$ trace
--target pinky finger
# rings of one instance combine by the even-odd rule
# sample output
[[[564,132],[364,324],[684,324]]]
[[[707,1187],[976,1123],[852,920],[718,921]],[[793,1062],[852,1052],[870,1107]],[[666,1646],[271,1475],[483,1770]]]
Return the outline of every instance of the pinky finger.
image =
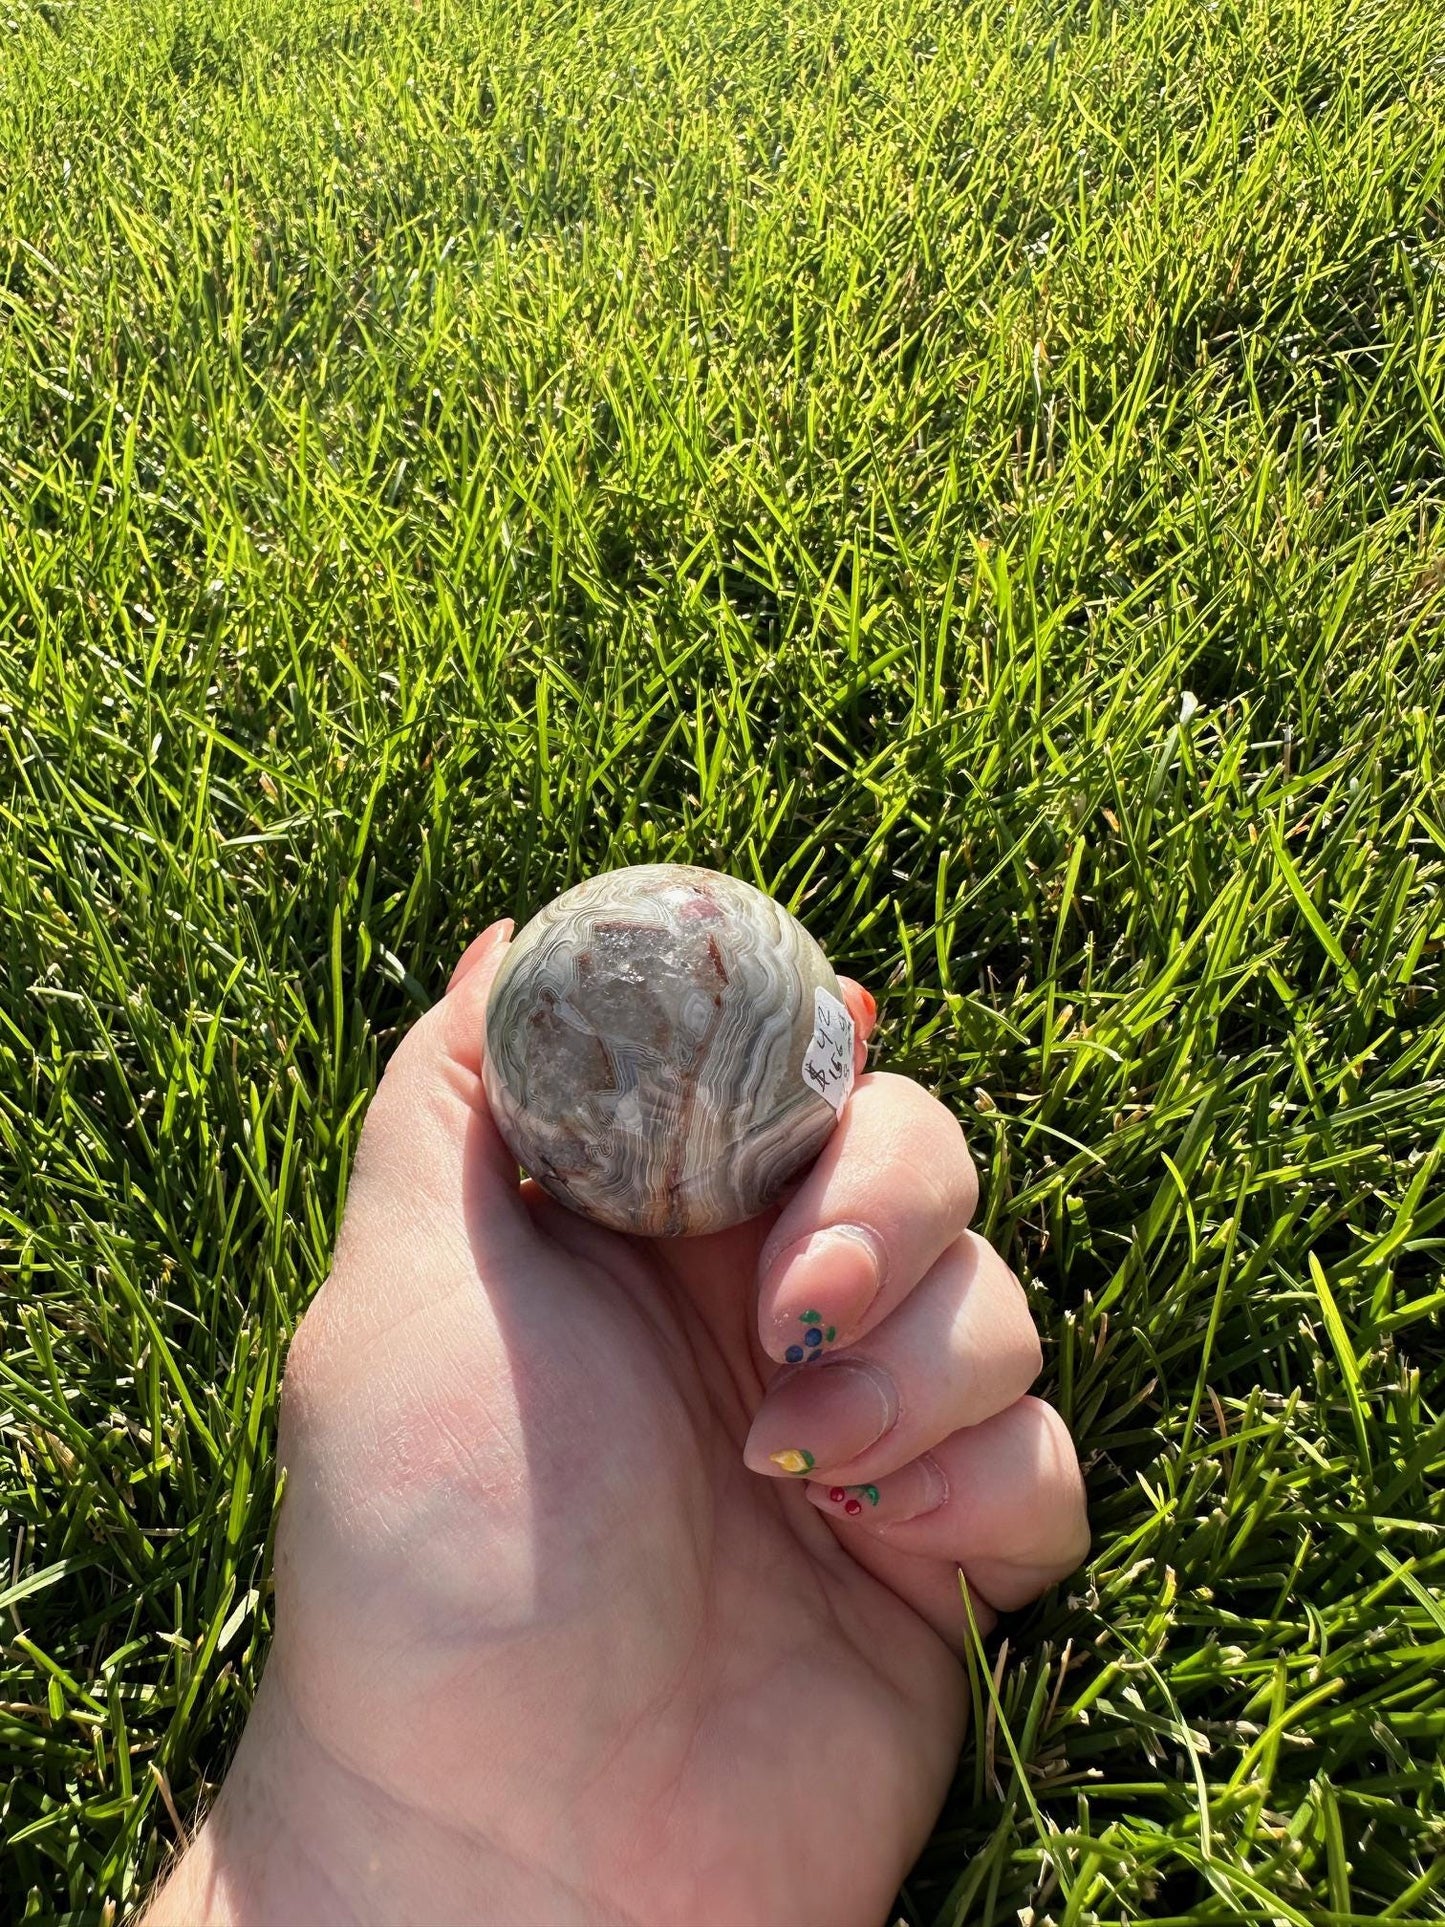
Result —
[[[846,1543],[852,1558],[909,1605],[959,1655],[966,1651],[970,1642],[968,1626],[969,1606],[964,1605],[963,1592],[966,1577],[958,1563],[906,1552],[887,1542],[881,1533],[865,1531],[847,1534]],[[968,1588],[973,1620],[980,1634],[987,1635],[995,1626],[998,1616],[971,1583]]]
[[[1074,1445],[1062,1418],[1043,1401],[1027,1396],[983,1423],[958,1430],[928,1452],[876,1483],[864,1486],[808,1485],[807,1498],[840,1527],[842,1542],[859,1551],[862,1563],[889,1583],[888,1554],[898,1555],[897,1580],[904,1581],[919,1559],[964,1569],[972,1594],[1002,1612],[1017,1609],[1075,1570],[1090,1547],[1085,1494]],[[861,1557],[864,1537],[874,1543]],[[905,1583],[894,1587],[908,1597]]]

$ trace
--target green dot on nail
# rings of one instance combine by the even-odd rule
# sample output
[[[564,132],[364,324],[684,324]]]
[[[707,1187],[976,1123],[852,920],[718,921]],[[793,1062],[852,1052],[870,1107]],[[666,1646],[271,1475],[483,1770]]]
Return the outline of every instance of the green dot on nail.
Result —
[[[799,1315],[800,1322],[808,1325],[822,1323],[821,1315],[815,1308],[802,1311]]]
[[[879,1494],[875,1485],[869,1484],[861,1487],[863,1495],[872,1505],[877,1506],[879,1499]]]
[[[825,1341],[830,1343],[835,1339],[837,1327],[830,1325],[826,1329],[824,1335]]]

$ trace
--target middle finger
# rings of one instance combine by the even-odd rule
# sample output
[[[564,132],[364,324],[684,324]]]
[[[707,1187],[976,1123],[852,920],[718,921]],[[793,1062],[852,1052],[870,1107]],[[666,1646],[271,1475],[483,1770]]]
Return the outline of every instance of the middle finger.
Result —
[[[781,1211],[760,1253],[757,1316],[761,1346],[777,1362],[799,1364],[855,1342],[892,1314],[967,1225],[977,1203],[978,1183],[960,1125],[943,1104],[911,1079],[886,1072],[860,1077],[835,1131],[803,1181]]]
[[[755,1417],[743,1451],[746,1465],[763,1475],[826,1478],[848,1485],[880,1480],[962,1428],[980,1424],[1022,1398],[1041,1370],[1041,1347],[1022,1287],[992,1246],[975,1233],[965,1232],[948,1248],[902,1305],[855,1346],[824,1359],[818,1370],[799,1365],[775,1376]]]

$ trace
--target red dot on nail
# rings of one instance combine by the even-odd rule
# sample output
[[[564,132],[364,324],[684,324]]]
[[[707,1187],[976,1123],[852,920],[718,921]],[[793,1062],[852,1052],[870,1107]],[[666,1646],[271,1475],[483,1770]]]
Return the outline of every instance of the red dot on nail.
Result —
[[[846,1502],[844,1507],[845,1513],[851,1516],[855,1516],[862,1512],[861,1502],[856,1499],[850,1497]]]
[[[836,1503],[843,1503],[847,1495],[844,1488],[838,1487],[834,1487],[829,1490],[828,1496],[831,1502]]]

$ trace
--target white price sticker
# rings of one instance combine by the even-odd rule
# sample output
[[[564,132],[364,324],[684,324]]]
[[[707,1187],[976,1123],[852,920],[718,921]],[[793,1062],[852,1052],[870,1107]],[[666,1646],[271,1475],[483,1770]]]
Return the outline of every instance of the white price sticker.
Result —
[[[804,1057],[802,1071],[804,1080],[839,1113],[851,1092],[854,1079],[854,1024],[846,1005],[821,987],[815,986],[815,1012],[813,1036]]]

